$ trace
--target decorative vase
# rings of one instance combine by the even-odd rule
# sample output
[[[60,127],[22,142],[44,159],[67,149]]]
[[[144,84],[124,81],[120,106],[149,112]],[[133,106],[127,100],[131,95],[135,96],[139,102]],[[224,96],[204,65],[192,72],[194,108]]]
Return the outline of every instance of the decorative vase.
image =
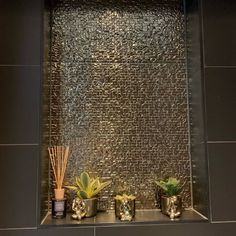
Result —
[[[96,198],[92,198],[90,199],[83,199],[83,200],[85,204],[85,217],[92,217],[96,215],[97,213],[97,205],[98,199]]]
[[[115,203],[115,213],[116,217],[123,221],[131,221],[135,216],[135,199],[131,200],[117,200],[116,198]]]
[[[162,213],[169,216],[172,220],[180,216],[182,212],[182,200],[181,196],[177,195],[179,196],[173,196],[169,197],[165,196],[161,196],[161,209]]]
[[[96,215],[97,213],[97,203],[98,199],[97,198],[85,199],[76,198],[73,200],[72,209],[74,212],[73,216],[71,217],[74,219],[80,220],[84,217],[92,217]]]

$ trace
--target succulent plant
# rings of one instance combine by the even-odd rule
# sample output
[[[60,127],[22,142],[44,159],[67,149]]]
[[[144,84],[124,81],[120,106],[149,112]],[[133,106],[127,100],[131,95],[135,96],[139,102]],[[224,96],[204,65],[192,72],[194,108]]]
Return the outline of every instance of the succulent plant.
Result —
[[[179,195],[182,189],[182,186],[180,185],[180,181],[175,178],[171,177],[169,177],[169,178],[165,180],[155,181],[155,182],[163,191],[164,195],[166,195],[168,197]]]
[[[130,195],[124,194],[122,195],[117,195],[113,198],[116,200],[121,200],[119,201],[126,200],[134,200],[136,197],[134,195]]]
[[[111,184],[112,181],[100,182],[100,178],[99,177],[93,178],[86,172],[82,172],[81,175],[76,177],[76,181],[74,186],[65,186],[68,188],[75,191],[76,192],[78,197],[82,199],[90,199],[96,197],[99,192],[106,187]]]

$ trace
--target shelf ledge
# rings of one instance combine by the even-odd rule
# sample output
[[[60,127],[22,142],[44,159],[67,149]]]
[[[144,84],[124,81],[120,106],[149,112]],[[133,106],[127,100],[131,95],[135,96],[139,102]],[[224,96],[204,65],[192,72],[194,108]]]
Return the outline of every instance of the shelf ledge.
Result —
[[[188,209],[183,211],[181,217],[174,220],[170,220],[168,216],[163,215],[159,210],[153,209],[155,210],[136,210],[136,214],[134,220],[130,222],[122,222],[115,217],[114,211],[100,212],[99,211],[95,217],[88,218],[84,218],[80,221],[75,220],[71,219],[71,213],[67,214],[66,218],[62,219],[53,219],[50,213],[47,215],[41,225],[42,227],[46,227],[63,226],[61,227],[69,226],[69,227],[73,226],[77,227],[88,226],[95,226],[118,225],[127,225],[139,224],[137,225],[146,224],[166,224],[181,223],[204,222],[208,222],[207,218],[206,218],[193,209]]]

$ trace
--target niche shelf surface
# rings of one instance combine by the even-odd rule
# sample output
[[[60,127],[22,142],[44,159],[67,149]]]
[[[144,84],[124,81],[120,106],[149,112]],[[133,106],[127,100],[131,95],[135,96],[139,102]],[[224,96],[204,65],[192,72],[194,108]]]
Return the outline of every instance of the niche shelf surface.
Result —
[[[163,215],[159,210],[137,210],[134,221],[128,222],[122,222],[115,217],[114,211],[102,212],[98,212],[97,216],[89,218],[85,218],[81,221],[71,220],[71,213],[67,214],[67,217],[63,219],[53,219],[50,213],[48,214],[42,223],[41,227],[63,226],[61,227],[69,226],[69,227],[73,226],[77,227],[82,226],[95,226],[118,225],[124,225],[131,224],[129,225],[138,224],[138,225],[145,224],[161,224],[182,223],[203,222],[207,222],[208,220],[200,214],[194,210],[188,209],[183,212],[180,218],[174,220],[170,220],[167,216]]]

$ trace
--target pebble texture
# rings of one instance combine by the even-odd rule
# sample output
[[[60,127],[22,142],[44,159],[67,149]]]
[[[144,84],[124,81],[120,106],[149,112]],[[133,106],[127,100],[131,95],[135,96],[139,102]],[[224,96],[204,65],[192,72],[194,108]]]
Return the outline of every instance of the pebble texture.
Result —
[[[176,0],[85,0],[60,0],[54,2],[52,18],[51,73],[50,90],[50,119],[48,127],[51,145],[58,144],[70,144],[72,151],[67,171],[66,182],[72,184],[75,176],[83,170],[88,170],[91,174],[101,176],[103,180],[112,179],[113,184],[101,193],[99,204],[100,209],[114,209],[113,196],[121,186],[126,188],[132,193],[137,195],[137,208],[151,209],[158,206],[155,193],[154,179],[169,176],[177,176],[184,184],[183,194],[185,207],[191,206],[189,141],[187,83],[185,49],[185,25],[182,1]]]

